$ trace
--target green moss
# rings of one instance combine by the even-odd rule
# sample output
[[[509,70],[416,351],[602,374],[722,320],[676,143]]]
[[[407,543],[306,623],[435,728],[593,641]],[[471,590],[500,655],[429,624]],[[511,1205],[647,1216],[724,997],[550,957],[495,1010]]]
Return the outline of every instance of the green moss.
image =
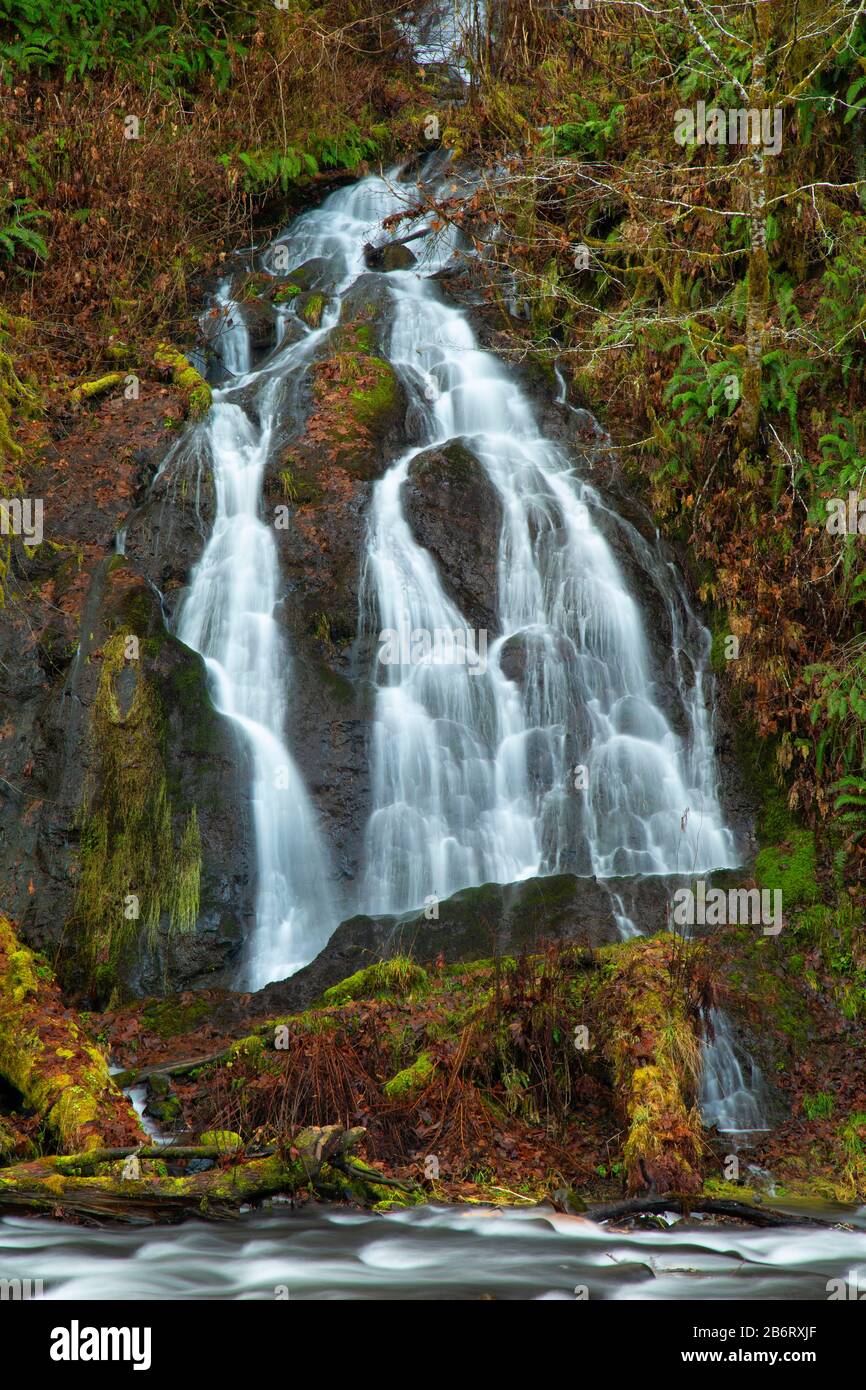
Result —
[[[173,384],[182,392],[185,398],[189,417],[194,420],[202,418],[210,408],[212,401],[212,391],[210,386],[184,354],[169,344],[159,344],[154,360],[160,370],[170,370]]]
[[[235,1151],[243,1147],[243,1141],[237,1133],[227,1130],[213,1130],[202,1133],[200,1137],[201,1144],[206,1147],[214,1147],[226,1153]],[[279,1161],[275,1158],[273,1162],[277,1165]]]
[[[424,1088],[432,1077],[435,1068],[431,1056],[426,1052],[422,1052],[412,1064],[399,1072],[384,1085],[384,1093],[390,1099],[405,1099]]]
[[[8,964],[7,989],[14,1003],[22,1003],[27,997],[35,995],[38,989],[39,979],[35,966],[34,958],[31,952],[25,948],[19,948],[11,953]]]
[[[703,1186],[703,1194],[710,1197],[745,1202],[753,1202],[755,1197],[755,1190],[750,1187],[715,1178],[707,1178]]]
[[[359,971],[338,984],[326,990],[323,999],[326,1006],[341,1005],[348,1002],[392,995],[399,997],[407,996],[427,983],[427,972],[410,959],[398,956],[386,961],[377,963]]]
[[[780,789],[773,787],[765,792],[764,803],[759,822],[759,833],[762,843],[776,844],[784,840],[797,827],[796,823],[787,806],[784,795]]]
[[[370,383],[352,389],[350,396],[355,416],[363,425],[371,426],[396,409],[399,401],[399,388],[396,374],[390,364],[376,357],[366,356],[365,367],[374,379]]]
[[[195,999],[185,1005],[175,998],[171,999],[150,1001],[142,1011],[141,1018],[142,1026],[148,1031],[163,1039],[180,1036],[192,1030],[207,1017],[210,1008],[205,999]]]
[[[764,847],[758,854],[755,865],[755,876],[760,886],[769,890],[781,889],[783,909],[787,912],[798,906],[814,903],[820,894],[817,878],[817,859],[814,833],[808,829],[790,831],[785,844]]]
[[[339,325],[333,332],[331,341],[335,352],[340,353],[358,353],[369,354],[373,353],[374,345],[372,328],[369,322],[354,321],[349,323]],[[368,305],[366,311],[370,318],[376,318],[378,311],[377,305]]]
[[[36,958],[18,942],[10,921],[0,916],[0,1074],[19,1092],[28,1108],[41,1116],[46,1128],[61,1147],[73,1150],[102,1146],[100,1126],[103,1119],[115,1128],[125,1125],[130,1135],[139,1133],[138,1122],[117,1091],[109,1074],[107,1060],[99,1049],[82,1038],[77,1022],[61,999],[52,977],[44,978]]]
[[[301,315],[306,323],[313,328],[319,328],[326,303],[326,296],[317,292],[311,292],[306,300],[301,311]]]
[[[290,301],[302,293],[301,286],[292,283],[288,283],[279,287],[273,297],[273,302],[279,304]]]
[[[72,401],[79,402],[97,397],[122,384],[124,380],[124,374],[120,372],[113,372],[95,380],[82,383],[71,392]]]
[[[155,682],[138,669],[125,665],[127,630],[122,628],[104,643],[102,669],[91,716],[90,743],[94,759],[81,811],[80,872],[73,913],[73,933],[80,959],[92,983],[105,992],[112,987],[123,955],[142,936],[152,948],[162,916],[167,914],[169,932],[193,930],[199,909],[201,846],[195,806],[189,813],[176,851],[172,827],[172,810],[166,790],[165,723],[162,704]],[[134,673],[134,689],[127,709],[122,714],[116,685],[123,669]]]
[[[694,1018],[683,991],[671,991],[671,969],[681,970],[685,979],[698,964],[701,948],[671,947],[669,939],[644,938],[603,948],[596,953],[603,968],[587,978],[583,986],[593,997],[596,1013],[607,1022],[603,1050],[613,1069],[613,1083],[628,1127],[623,1152],[630,1191],[642,1191],[649,1180],[661,1190],[690,1191],[698,1185],[697,1169],[701,1145],[699,1116],[694,1103],[701,1067],[701,1049]]]

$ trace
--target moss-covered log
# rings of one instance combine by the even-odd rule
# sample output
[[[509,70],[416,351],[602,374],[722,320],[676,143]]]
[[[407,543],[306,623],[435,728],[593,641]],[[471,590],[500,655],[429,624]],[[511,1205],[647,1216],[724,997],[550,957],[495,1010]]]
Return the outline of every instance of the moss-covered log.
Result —
[[[181,390],[185,400],[189,417],[194,420],[201,419],[210,408],[212,401],[211,387],[183,353],[168,343],[159,343],[154,359],[157,370],[171,374],[172,384]]]
[[[97,398],[124,383],[124,373],[118,371],[107,374],[97,379],[81,383],[71,391],[71,400],[76,403]]]
[[[139,1143],[145,1138],[135,1112],[112,1081],[104,1053],[84,1035],[71,1010],[64,1004],[49,967],[18,941],[10,920],[0,915],[0,1075],[20,1093],[26,1105],[41,1116],[52,1140],[63,1150],[74,1151],[120,1143]]]
[[[174,1177],[165,1175],[165,1160],[173,1158],[171,1149],[138,1151],[138,1176],[124,1176],[124,1157],[98,1163],[103,1155],[88,1153],[18,1165],[0,1172],[0,1211],[22,1211],[95,1221],[111,1220],[128,1223],[157,1222],[173,1223],[193,1217],[216,1220],[232,1218],[245,1205],[271,1196],[310,1190],[325,1198],[349,1199],[368,1206],[411,1199],[414,1190],[347,1156],[366,1133],[362,1128],[309,1127],[296,1136],[287,1152],[274,1151],[250,1160],[188,1176]],[[212,1149],[177,1151],[199,1155]],[[140,1170],[144,1154],[153,1156],[145,1161],[145,1171]]]

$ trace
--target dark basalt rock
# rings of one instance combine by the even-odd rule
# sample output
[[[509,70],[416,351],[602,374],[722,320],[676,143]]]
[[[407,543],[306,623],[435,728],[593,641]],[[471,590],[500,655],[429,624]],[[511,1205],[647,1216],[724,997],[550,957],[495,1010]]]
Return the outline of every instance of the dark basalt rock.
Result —
[[[295,285],[302,291],[319,290],[326,290],[333,287],[335,276],[333,263],[325,257],[314,257],[285,272],[273,272],[278,276],[277,287]],[[272,247],[267,258],[269,266],[273,264],[275,247]]]
[[[428,920],[424,910],[399,916],[356,916],[341,923],[322,952],[310,964],[289,979],[266,986],[251,997],[250,1011],[262,1015],[306,1009],[328,988],[373,962],[405,954],[421,962],[443,957],[448,964],[537,949],[546,941],[564,940],[592,947],[622,939],[615,919],[613,893],[621,896],[626,913],[645,931],[652,932],[664,926],[668,903],[681,880],[656,878],[598,881],[565,873],[504,885],[488,884],[463,890],[438,905],[438,920]]]
[[[230,727],[215,711],[209,697],[202,658],[165,632],[158,599],[150,585],[120,556],[104,564],[97,574],[82,628],[81,647],[64,689],[45,711],[38,728],[39,747],[49,769],[48,796],[39,820],[37,851],[45,866],[47,880],[21,913],[20,931],[27,943],[51,950],[63,943],[59,969],[68,987],[88,987],[81,970],[75,934],[68,926],[74,914],[81,807],[99,803],[101,793],[92,738],[91,714],[102,669],[103,649],[112,633],[123,630],[139,637],[140,659],[120,671],[115,687],[121,720],[132,704],[138,682],[145,678],[159,692],[161,740],[175,844],[194,805],[202,844],[200,912],[195,930],[187,934],[171,933],[166,915],[161,919],[154,948],[143,944],[121,961],[114,982],[131,993],[148,993],[203,984],[237,955],[253,919],[254,855],[248,799],[249,773],[244,752]]]
[[[276,343],[276,316],[273,306],[268,301],[252,299],[232,307],[230,314],[239,314],[248,332],[251,351],[254,359],[261,357],[273,349]]]
[[[196,930],[175,944],[161,926],[156,951],[129,962],[118,982],[125,990],[180,988],[205,981],[237,953],[251,918],[254,888],[247,800],[249,783],[244,754],[208,699],[201,659],[166,634],[159,589],[178,594],[201,550],[210,520],[205,489],[199,489],[200,514],[197,510],[195,474],[186,474],[185,445],[172,451],[166,421],[181,418],[182,404],[172,391],[143,381],[140,401],[107,400],[67,418],[60,447],[51,444],[28,462],[30,491],[48,497],[46,542],[38,551],[41,588],[31,587],[0,613],[0,714],[12,733],[4,740],[4,780],[0,785],[0,879],[3,905],[29,946],[46,950],[67,986],[85,985],[71,922],[78,884],[82,810],[87,796],[99,794],[90,726],[107,642],[124,625],[141,640],[141,661],[117,673],[116,694],[121,717],[134,697],[137,672],[147,674],[160,693],[167,789],[172,805],[175,846],[192,805],[196,806],[202,844],[201,918]],[[126,527],[131,551],[126,558],[113,553],[115,535]],[[171,461],[150,491],[167,450]],[[63,452],[63,485],[57,486],[57,461]]]
[[[404,487],[404,507],[415,538],[435,559],[443,586],[472,627],[487,630],[491,638],[497,633],[497,568],[502,507],[495,487],[481,464],[462,441],[454,441],[445,446],[428,449],[413,458]]]
[[[382,246],[374,246],[368,245],[365,249],[365,260],[368,266],[375,271],[388,272],[410,269],[417,263],[417,259],[407,246],[396,241]]]

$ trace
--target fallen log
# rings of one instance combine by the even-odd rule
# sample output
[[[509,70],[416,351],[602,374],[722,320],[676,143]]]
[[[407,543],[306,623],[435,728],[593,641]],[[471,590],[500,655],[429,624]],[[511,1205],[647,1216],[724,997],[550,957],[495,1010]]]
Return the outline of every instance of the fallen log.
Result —
[[[143,1083],[153,1077],[163,1077],[167,1078],[186,1075],[200,1068],[230,1058],[232,1050],[231,1046],[194,1058],[187,1058],[172,1062],[158,1063],[137,1068],[129,1068],[114,1074],[113,1081],[123,1089]]]
[[[117,1088],[110,1076],[106,1056],[83,1032],[73,1012],[65,1004],[49,969],[18,941],[10,920],[0,915],[0,1075],[20,1093],[27,1107],[40,1115],[60,1150],[74,1151],[121,1142],[142,1142],[146,1138],[133,1108]]]
[[[93,1151],[0,1169],[0,1212],[27,1212],[93,1223],[112,1221],[129,1224],[176,1223],[187,1219],[226,1220],[237,1216],[241,1208],[272,1196],[311,1190],[324,1199],[353,1201],[371,1206],[388,1199],[395,1188],[406,1196],[416,1191],[413,1185],[390,1178],[357,1161],[349,1161],[348,1155],[366,1133],[363,1128],[309,1127],[293,1138],[289,1151],[272,1150],[247,1161],[184,1177],[168,1177],[153,1173],[137,1177],[124,1177],[121,1172],[88,1176],[79,1171],[129,1157],[165,1159],[172,1150],[153,1148]],[[176,1149],[174,1156],[217,1157],[221,1151],[204,1145]]]
[[[634,1215],[675,1212],[685,1217],[695,1214],[703,1214],[724,1216],[760,1227],[805,1226],[826,1227],[833,1224],[817,1218],[786,1214],[732,1199],[668,1196],[651,1198],[636,1198],[620,1202],[588,1207],[585,1213],[586,1218],[597,1223],[619,1221]]]
[[[168,1144],[92,1149],[78,1154],[43,1157],[0,1170],[0,1176],[46,1177],[56,1174],[67,1176],[83,1176],[105,1164],[115,1163],[134,1156],[141,1160],[178,1161],[190,1159],[224,1159],[229,1151],[224,1147],[213,1145]],[[277,1152],[277,1145],[258,1147],[252,1152],[244,1151],[243,1161],[268,1157]]]

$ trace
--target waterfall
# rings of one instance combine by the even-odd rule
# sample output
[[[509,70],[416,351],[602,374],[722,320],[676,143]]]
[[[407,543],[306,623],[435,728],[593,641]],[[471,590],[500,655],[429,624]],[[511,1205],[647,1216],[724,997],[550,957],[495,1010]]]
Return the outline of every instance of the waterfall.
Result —
[[[609,509],[557,445],[541,436],[528,398],[493,355],[480,349],[464,312],[444,302],[430,274],[447,262],[453,247],[446,237],[422,253],[424,271],[394,271],[389,277],[394,307],[389,357],[416,396],[426,439],[399,459],[375,489],[366,569],[367,609],[377,615],[383,631],[405,635],[398,660],[377,667],[378,693],[372,752],[373,808],[368,829],[364,910],[398,912],[484,881],[505,881],[566,869],[602,877],[672,873],[730,866],[735,862],[734,844],[718,805],[711,738],[702,685],[710,641],[702,628],[688,655],[696,680],[677,692],[688,729],[679,734],[658,702],[643,618],[598,521]],[[415,540],[404,511],[404,487],[413,459],[428,447],[453,441],[468,446],[496,490],[502,514],[498,564],[498,632],[484,664],[465,658],[486,644],[489,634],[473,632],[445,590],[429,554]],[[436,632],[466,632],[465,647],[450,660],[435,648]],[[674,611],[668,568],[644,546],[655,582]],[[518,647],[524,667],[522,688],[503,670],[503,658]]]
[[[275,399],[281,378],[262,376],[257,400],[259,424],[231,399],[231,387],[214,393],[213,407],[200,431],[201,458],[210,464],[217,503],[213,531],[194,573],[179,615],[177,636],[204,657],[215,707],[236,726],[248,750],[252,776],[252,804],[257,856],[256,931],[245,981],[253,988],[295,972],[325,944],[339,916],[330,891],[330,869],[311,802],[285,740],[291,662],[274,612],[280,592],[279,566],[273,531],[261,518],[262,477],[275,423]],[[220,336],[226,359],[242,373],[250,368],[243,327],[235,313],[230,331]],[[303,342],[286,352],[283,368],[289,372],[293,358],[302,358],[307,347]]]
[[[768,1130],[764,1106],[766,1086],[760,1068],[735,1039],[728,1016],[717,1008],[712,1008],[704,1019],[705,1034],[702,1046],[702,1072],[699,1102],[703,1123],[707,1128],[715,1126],[720,1133],[737,1136],[740,1142],[747,1137]]]
[[[453,259],[456,236],[448,232],[415,243],[418,265],[386,276],[393,316],[387,353],[413,401],[416,442],[374,486],[362,580],[361,622],[377,648],[386,630],[400,635],[396,660],[374,663],[376,702],[370,744],[372,798],[356,909],[402,912],[469,886],[567,870],[600,877],[702,871],[734,864],[735,846],[720,810],[704,681],[710,638],[688,609],[677,574],[653,545],[619,517],[559,445],[543,436],[527,394],[496,357],[480,348],[465,311],[445,301],[433,276]],[[227,379],[194,442],[212,472],[217,506],[213,530],[180,610],[177,635],[205,658],[216,707],[235,723],[249,750],[258,866],[257,921],[246,983],[257,986],[296,970],[322,948],[341,913],[316,816],[287,744],[292,657],[273,612],[282,595],[274,536],[262,516],[262,473],[279,426],[305,377],[315,348],[339,319],[340,297],[366,269],[363,250],[387,216],[421,200],[421,189],[392,177],[368,176],[304,215],[258,260],[267,271],[283,247],[290,265],[319,262],[331,296],[320,328],[286,335],[262,367],[253,371],[244,319],[226,280],[214,296],[222,320],[216,343]],[[468,449],[498,498],[500,521],[479,515],[478,526],[497,526],[496,632],[471,630],[428,553],[414,536],[404,506],[412,461],[426,449],[454,441]],[[678,673],[663,695],[644,616],[613,550],[617,531],[628,545],[666,613]],[[614,910],[624,936],[637,930],[615,901]],[[442,652],[436,638],[444,633],[457,644]],[[418,658],[412,639],[430,639]]]

